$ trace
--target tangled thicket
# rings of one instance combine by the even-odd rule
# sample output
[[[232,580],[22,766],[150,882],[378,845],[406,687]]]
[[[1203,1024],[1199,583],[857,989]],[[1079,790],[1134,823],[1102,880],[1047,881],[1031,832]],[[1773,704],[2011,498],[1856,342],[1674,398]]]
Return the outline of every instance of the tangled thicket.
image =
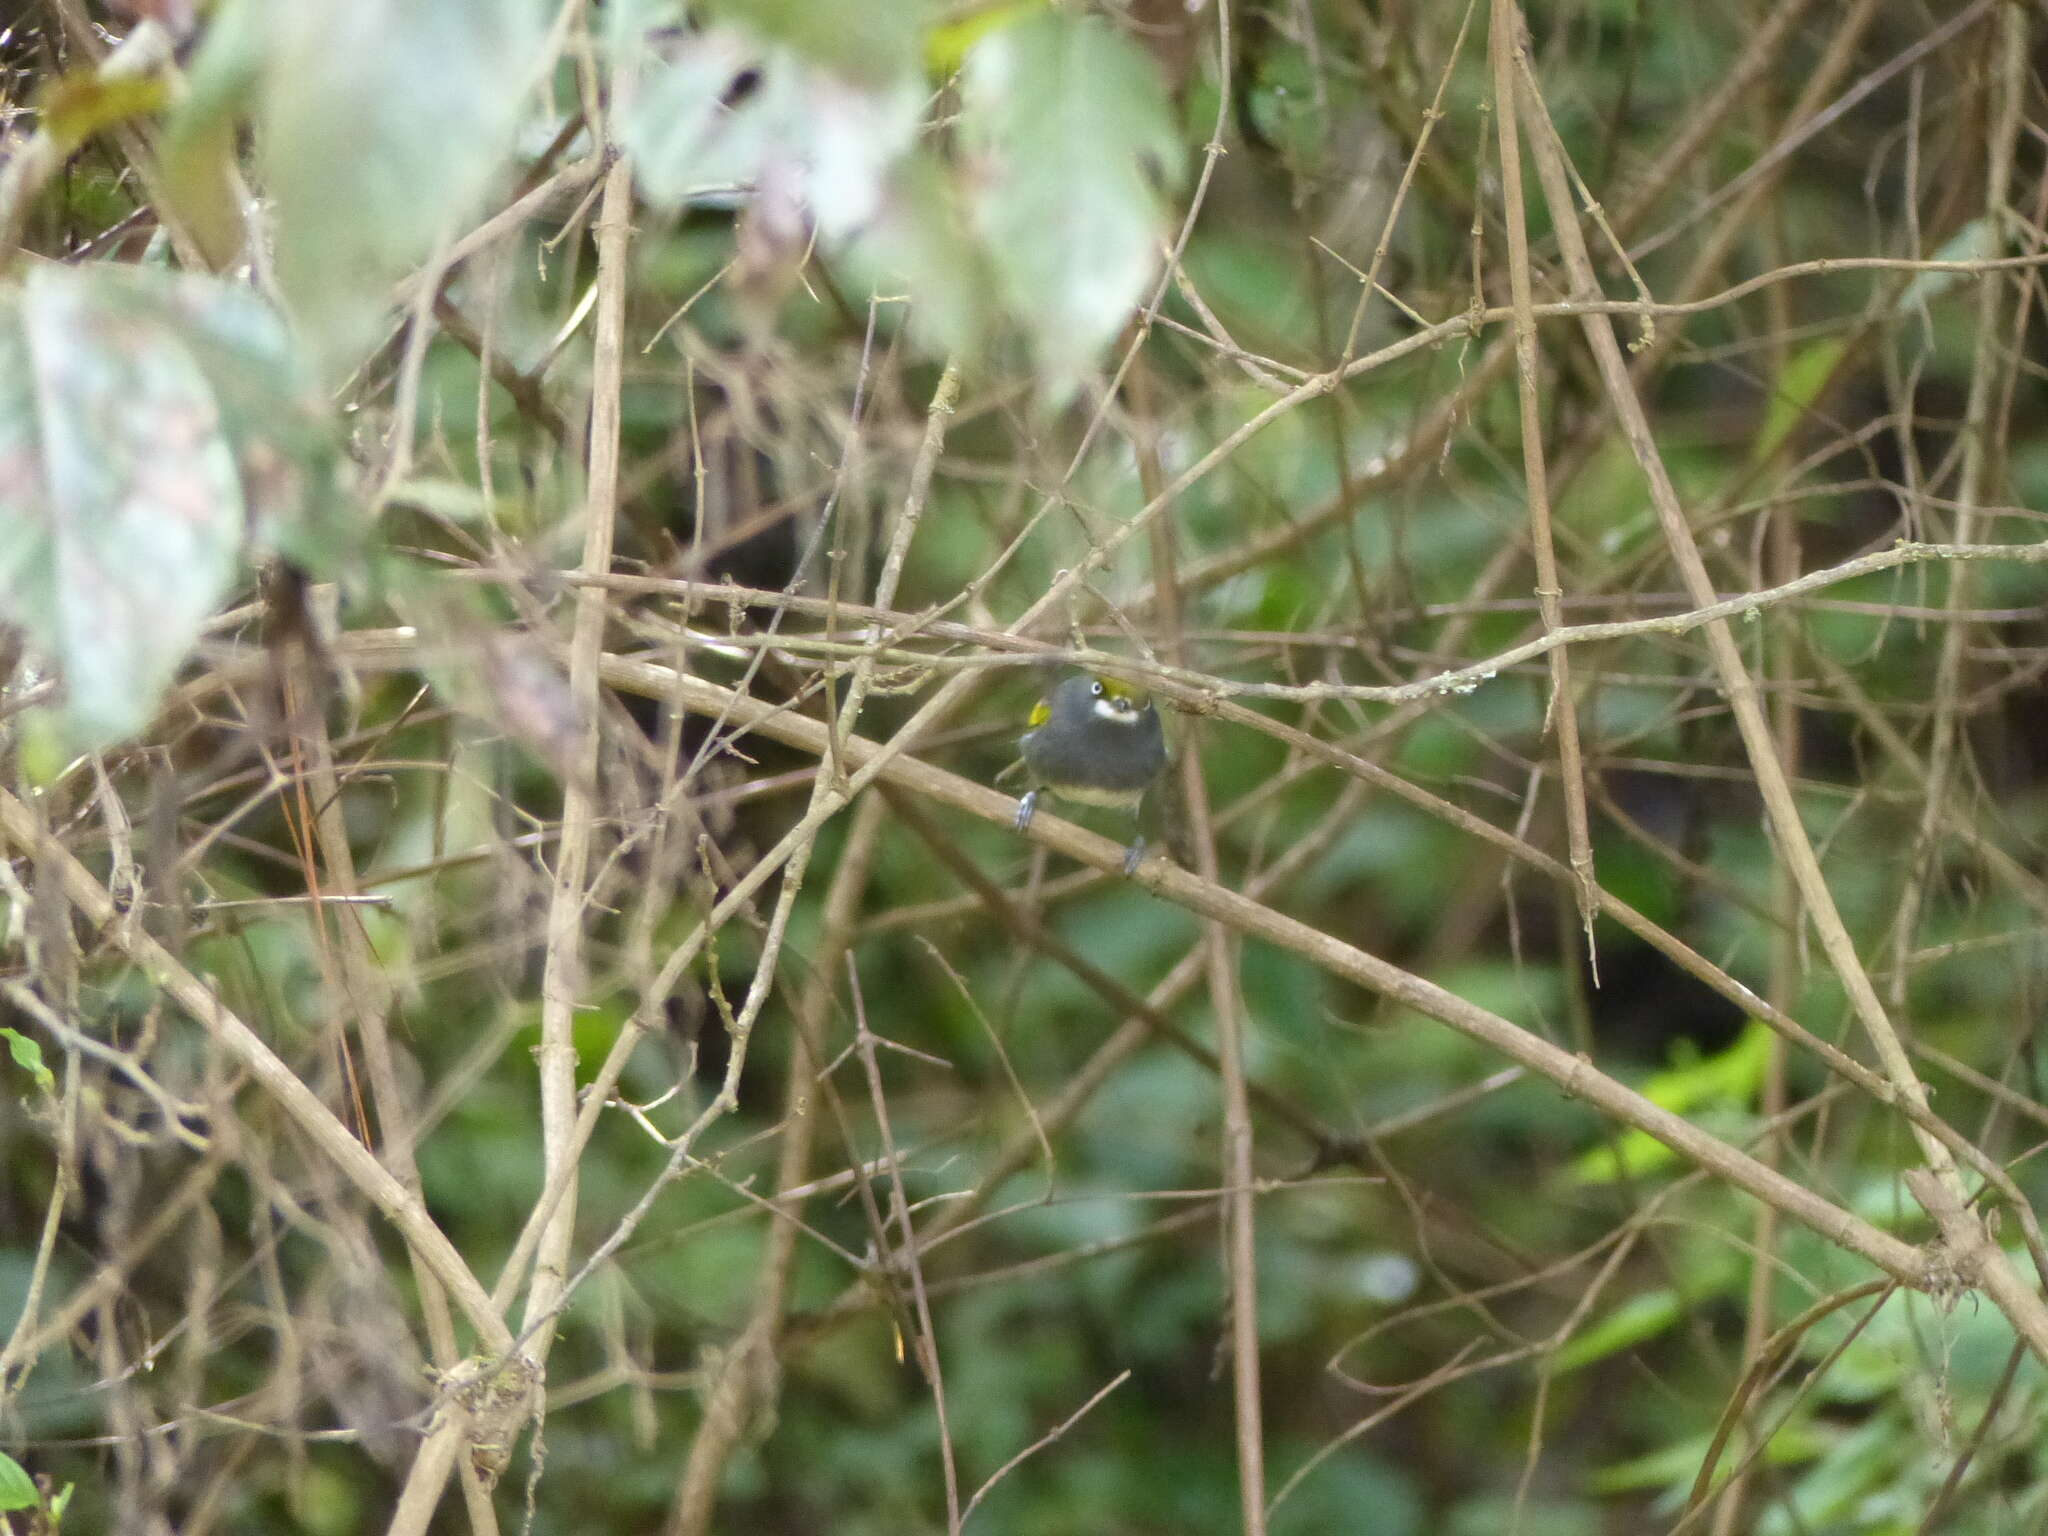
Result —
[[[2014,1531],[2048,1519],[2041,1080],[2047,455],[2041,342],[2048,185],[2039,6],[1752,0],[1731,7],[1293,0],[908,7],[856,29],[828,5],[313,3],[291,7],[50,4],[0,16],[0,235],[0,579],[11,640],[0,786],[5,1081],[0,1446],[43,1483],[8,1520],[130,1532],[609,1530],[1474,1533]],[[1048,806],[1022,839],[1000,773],[1048,680],[1080,665],[1152,691],[1176,745],[1145,866],[1122,879],[1120,827]]]

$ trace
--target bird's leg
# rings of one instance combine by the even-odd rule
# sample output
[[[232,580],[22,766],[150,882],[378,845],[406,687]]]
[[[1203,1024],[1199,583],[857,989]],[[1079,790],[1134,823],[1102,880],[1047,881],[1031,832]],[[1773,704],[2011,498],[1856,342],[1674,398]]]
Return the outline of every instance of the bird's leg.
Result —
[[[1027,831],[1032,821],[1040,792],[1035,788],[1025,793],[1020,799],[1014,822],[1015,830],[1021,833]]]
[[[1142,800],[1133,809],[1132,815],[1134,838],[1126,851],[1123,863],[1123,874],[1127,877],[1133,876],[1142,862],[1146,849],[1146,840],[1142,832]]]

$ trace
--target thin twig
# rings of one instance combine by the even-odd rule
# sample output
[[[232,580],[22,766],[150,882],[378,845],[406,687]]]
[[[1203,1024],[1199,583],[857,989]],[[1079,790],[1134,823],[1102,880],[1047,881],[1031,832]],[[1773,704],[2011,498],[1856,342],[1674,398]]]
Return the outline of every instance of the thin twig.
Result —
[[[1093,1394],[1076,1410],[1038,1440],[1017,1453],[996,1470],[971,1497],[961,1517],[963,1525],[981,1502],[1005,1476],[1039,1451],[1060,1439],[1096,1406],[1130,1378],[1132,1371],[1125,1369]]]
[[[1489,42],[1511,286],[1525,488],[1542,628],[1549,635],[1562,628],[1562,588],[1552,535],[1550,497],[1543,445],[1540,377],[1517,119],[1510,38],[1519,18],[1511,0],[1492,0]],[[1586,804],[1585,774],[1567,649],[1560,645],[1549,652],[1551,689],[1545,718],[1556,734],[1569,859],[1574,877],[1574,895],[1596,984],[1598,975],[1593,923],[1598,903]]]

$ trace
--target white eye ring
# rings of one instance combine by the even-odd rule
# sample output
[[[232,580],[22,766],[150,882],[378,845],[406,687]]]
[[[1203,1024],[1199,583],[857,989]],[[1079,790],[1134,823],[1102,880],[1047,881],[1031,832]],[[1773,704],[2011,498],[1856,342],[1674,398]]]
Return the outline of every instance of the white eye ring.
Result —
[[[1091,682],[1091,692],[1093,696],[1099,697],[1104,694],[1104,686],[1100,680],[1095,680]]]

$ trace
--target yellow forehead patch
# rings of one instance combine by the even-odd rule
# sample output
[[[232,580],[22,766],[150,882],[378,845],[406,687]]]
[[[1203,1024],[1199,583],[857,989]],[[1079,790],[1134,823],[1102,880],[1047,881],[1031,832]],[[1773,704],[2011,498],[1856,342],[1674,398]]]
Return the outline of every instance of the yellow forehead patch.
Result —
[[[1107,698],[1124,700],[1142,706],[1146,699],[1145,694],[1125,683],[1118,680],[1104,677],[1098,679]]]

